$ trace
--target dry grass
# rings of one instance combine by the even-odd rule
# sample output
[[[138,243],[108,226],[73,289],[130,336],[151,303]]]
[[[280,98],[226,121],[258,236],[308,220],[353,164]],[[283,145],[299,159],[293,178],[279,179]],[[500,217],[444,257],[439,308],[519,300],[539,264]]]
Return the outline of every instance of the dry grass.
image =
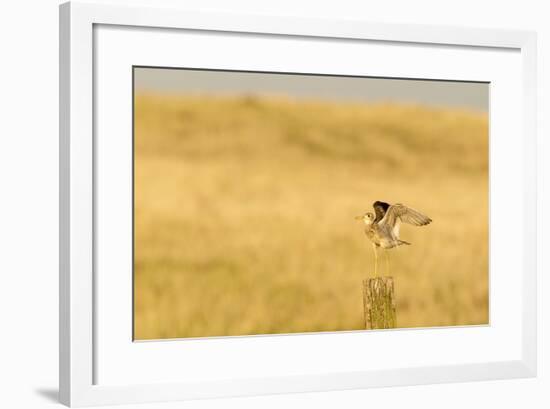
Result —
[[[373,105],[311,101],[296,101],[271,97],[221,97],[137,95],[135,109],[135,338],[143,339],[363,329],[361,280],[373,273],[373,255],[369,244],[354,216],[367,211],[375,200],[405,203],[428,214],[435,222],[424,228],[402,227],[402,238],[414,244],[391,251],[391,275],[395,276],[398,327],[482,324],[488,321],[488,122],[486,114],[401,105]]]

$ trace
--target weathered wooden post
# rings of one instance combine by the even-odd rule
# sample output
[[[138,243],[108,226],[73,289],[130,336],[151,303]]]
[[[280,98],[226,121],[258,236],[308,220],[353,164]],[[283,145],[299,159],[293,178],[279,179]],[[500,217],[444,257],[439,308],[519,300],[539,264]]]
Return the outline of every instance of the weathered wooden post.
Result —
[[[396,327],[396,311],[394,295],[394,282],[392,277],[377,277],[363,280],[363,295],[365,326],[366,329],[384,329]]]

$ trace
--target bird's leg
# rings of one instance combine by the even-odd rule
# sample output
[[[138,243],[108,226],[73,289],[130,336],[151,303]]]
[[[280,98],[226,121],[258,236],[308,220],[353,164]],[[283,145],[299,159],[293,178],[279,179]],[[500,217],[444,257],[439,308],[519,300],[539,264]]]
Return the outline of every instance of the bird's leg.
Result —
[[[378,258],[377,256],[377,247],[373,242],[373,248],[375,259],[375,267],[374,272],[375,278],[377,275]]]

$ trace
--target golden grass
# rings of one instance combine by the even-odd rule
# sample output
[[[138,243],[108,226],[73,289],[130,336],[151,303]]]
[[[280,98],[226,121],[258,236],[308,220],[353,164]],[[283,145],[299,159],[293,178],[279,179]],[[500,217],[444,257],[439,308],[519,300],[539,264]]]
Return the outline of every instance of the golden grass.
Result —
[[[426,227],[403,226],[401,236],[414,244],[391,250],[391,275],[395,278],[398,327],[414,327],[483,324],[488,322],[488,120],[486,114],[394,104],[373,105],[245,96],[239,97],[167,96],[141,94],[135,98],[135,339],[147,339],[363,329],[361,281],[373,273],[373,253],[360,225],[353,217],[369,210],[373,201],[401,202],[425,212],[435,221]],[[385,274],[385,265],[381,262],[379,273]]]

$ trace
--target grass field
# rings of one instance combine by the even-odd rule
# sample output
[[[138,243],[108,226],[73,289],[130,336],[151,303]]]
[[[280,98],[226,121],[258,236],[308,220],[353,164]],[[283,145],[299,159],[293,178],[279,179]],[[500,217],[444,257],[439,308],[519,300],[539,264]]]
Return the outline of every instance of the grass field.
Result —
[[[391,275],[395,278],[398,327],[415,327],[483,324],[488,322],[488,121],[487,114],[398,104],[364,104],[249,96],[237,97],[136,95],[135,104],[135,339],[146,339],[363,329],[361,281],[374,273],[372,248],[355,216],[371,210],[374,200],[404,203],[429,215],[434,221],[427,227],[402,226],[401,237],[414,245],[391,250]],[[379,273],[385,274],[385,264],[381,262]]]

